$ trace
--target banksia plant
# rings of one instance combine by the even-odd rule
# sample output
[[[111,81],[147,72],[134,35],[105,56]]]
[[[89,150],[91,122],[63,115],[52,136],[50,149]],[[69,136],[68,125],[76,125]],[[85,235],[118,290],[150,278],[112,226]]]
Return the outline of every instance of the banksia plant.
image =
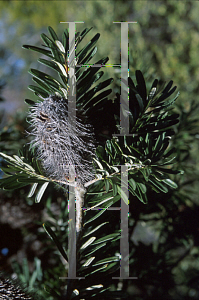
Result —
[[[11,280],[7,278],[0,273],[0,299],[3,300],[14,300],[18,299],[23,300],[36,300],[40,299],[39,296],[32,292],[29,292],[28,289],[21,284],[16,280]]]
[[[76,247],[76,253],[69,265],[76,265],[77,278],[68,278],[67,286],[63,292],[53,291],[55,299],[124,299],[128,299],[128,295],[118,287],[110,291],[112,282],[110,278],[119,276],[121,258],[119,247],[120,233],[119,222],[114,226],[105,216],[106,210],[114,205],[120,207],[120,200],[127,205],[136,198],[147,205],[147,193],[152,190],[158,193],[165,193],[177,187],[176,183],[171,179],[170,174],[180,174],[178,170],[173,169],[175,150],[170,142],[171,138],[174,134],[173,126],[177,124],[179,115],[172,111],[172,106],[177,98],[178,94],[171,98],[176,89],[172,81],[165,85],[161,85],[157,78],[152,84],[151,89],[147,91],[145,81],[141,71],[136,71],[136,82],[128,78],[129,92],[129,136],[116,136],[120,131],[120,103],[118,95],[113,99],[107,99],[111,92],[110,86],[112,79],[101,81],[103,74],[100,67],[108,61],[107,57],[96,62],[96,68],[88,64],[97,51],[95,44],[99,38],[99,34],[95,35],[88,44],[78,51],[83,39],[90,29],[86,29],[77,34],[73,45],[69,45],[69,35],[68,30],[64,31],[61,42],[53,29],[48,27],[50,36],[42,34],[41,38],[45,44],[44,48],[26,45],[22,47],[45,54],[50,60],[40,58],[39,62],[53,69],[56,73],[55,77],[34,69],[29,70],[38,86],[29,86],[38,99],[34,101],[29,99],[24,100],[30,105],[28,116],[29,127],[28,133],[32,139],[20,152],[12,157],[2,152],[1,157],[9,164],[1,169],[8,175],[0,180],[0,187],[6,189],[13,189],[32,184],[28,197],[35,195],[36,202],[40,202],[45,191],[51,183],[62,190],[68,201],[68,192],[72,186],[76,199],[76,239],[69,252],[67,247],[70,242],[62,239],[49,223],[44,223],[44,228],[51,238],[65,261],[68,262],[68,253]],[[70,98],[74,80],[76,81],[76,101],[74,106]],[[122,170],[121,166],[125,166],[128,173],[128,182],[121,182]],[[71,62],[70,53],[76,48],[76,57]],[[70,63],[75,67],[75,73],[70,76]],[[130,193],[130,199],[123,191],[122,186],[128,189]],[[73,230],[74,224],[65,225],[65,230]],[[112,224],[111,230],[107,227],[108,223]],[[120,283],[118,278],[115,282]]]

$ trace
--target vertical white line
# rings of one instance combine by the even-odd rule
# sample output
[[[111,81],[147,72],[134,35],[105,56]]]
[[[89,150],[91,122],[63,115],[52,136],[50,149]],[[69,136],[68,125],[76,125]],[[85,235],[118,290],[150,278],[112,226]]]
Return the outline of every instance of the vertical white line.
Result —
[[[121,259],[121,272],[120,274],[121,278],[129,278],[129,240],[128,227],[128,223],[129,205],[125,203],[123,199],[121,199],[121,241],[120,245]],[[124,165],[121,165],[121,190],[126,197],[128,200],[129,198],[128,183],[128,166]]]
[[[75,187],[71,186],[69,186],[69,227],[68,246],[68,253],[69,265],[68,278],[73,279],[77,278],[76,277],[76,241],[75,222]]]
[[[129,55],[128,50],[129,52],[128,35],[128,24],[131,23],[138,23],[136,22],[131,21],[129,22],[112,22],[115,23],[120,23],[121,25],[121,85],[120,106],[120,123],[121,129],[120,128],[120,133],[115,136],[120,136],[129,135],[129,98],[128,87],[129,67]]]
[[[121,25],[121,86],[120,107],[120,123],[121,127],[120,132],[121,135],[127,135],[129,132],[129,117],[128,113],[129,109],[128,85],[128,75],[129,77],[128,71],[129,67],[128,66],[128,23],[126,22],[122,22]]]

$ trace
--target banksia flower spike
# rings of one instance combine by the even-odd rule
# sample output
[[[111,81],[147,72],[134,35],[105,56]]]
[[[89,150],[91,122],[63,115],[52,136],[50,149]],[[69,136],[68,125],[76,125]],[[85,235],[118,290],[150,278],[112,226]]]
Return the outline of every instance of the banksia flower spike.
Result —
[[[76,182],[79,186],[94,178],[92,171],[92,158],[95,152],[94,139],[91,126],[84,124],[78,115],[75,119],[75,122],[70,122],[70,118],[68,110],[68,100],[55,95],[47,98],[42,101],[35,104],[30,110],[29,115],[32,126],[31,134],[33,134],[32,147],[36,147],[38,156],[41,160],[42,164],[47,176],[62,183],[67,183],[72,184],[76,177]]]
[[[0,300],[31,300],[38,299],[38,295],[36,296],[35,297],[32,293],[28,292],[26,288],[21,287],[21,285],[19,285],[17,281],[12,282],[11,280],[3,277],[1,273],[0,274]]]

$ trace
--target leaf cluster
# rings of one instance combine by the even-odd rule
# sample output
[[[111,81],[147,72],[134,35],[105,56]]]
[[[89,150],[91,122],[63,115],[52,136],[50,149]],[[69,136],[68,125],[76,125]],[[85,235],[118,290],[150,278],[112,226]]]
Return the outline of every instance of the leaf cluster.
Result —
[[[99,145],[96,152],[95,166],[96,176],[95,180],[86,184],[87,192],[85,197],[84,224],[81,242],[77,249],[78,255],[78,275],[85,277],[85,281],[75,281],[73,291],[69,294],[67,299],[75,299],[99,297],[103,293],[104,299],[116,299],[126,297],[124,293],[119,291],[108,291],[110,284],[107,278],[114,275],[118,276],[120,259],[119,248],[120,230],[118,226],[109,233],[103,231],[108,224],[105,217],[108,208],[114,205],[119,205],[121,198],[128,206],[129,198],[124,191],[129,189],[129,192],[143,203],[147,203],[147,193],[152,190],[158,193],[167,193],[172,188],[177,188],[176,183],[170,179],[170,175],[179,174],[178,170],[173,170],[173,162],[175,158],[175,148],[170,147],[170,140],[174,133],[173,127],[178,123],[178,114],[172,112],[172,106],[176,99],[178,94],[171,99],[170,97],[176,90],[171,80],[166,86],[160,86],[158,80],[154,81],[148,93],[145,81],[141,71],[136,71],[136,84],[132,79],[128,79],[129,97],[129,107],[122,107],[122,112],[129,111],[130,134],[123,136],[116,134]],[[78,46],[90,29],[86,29],[76,35],[76,40],[73,45],[69,45],[69,37],[67,29],[63,34],[61,43],[53,29],[48,27],[50,37],[44,34],[40,35],[45,44],[43,48],[25,45],[24,48],[39,52],[50,58],[51,60],[40,58],[39,62],[53,69],[60,78],[54,77],[32,68],[30,71],[37,86],[28,86],[41,101],[50,95],[54,94],[67,98],[69,86],[68,63],[70,56],[71,48]],[[112,92],[108,88],[113,79],[98,82],[102,77],[101,65],[105,65],[109,58],[100,59],[97,63],[99,67],[86,66],[98,51],[95,46],[100,34],[96,34],[93,39],[76,54],[76,63],[77,97],[76,101],[77,109],[85,114],[85,122],[92,119],[94,124],[106,111],[106,107],[110,108],[110,102],[107,97]],[[67,187],[61,182],[46,177],[33,149],[24,148],[19,154],[12,157],[1,152],[1,156],[8,164],[1,168],[7,176],[0,180],[0,187],[6,189],[15,189],[32,184],[29,197],[33,196],[36,192],[36,202],[40,201],[50,182],[53,182],[67,191]],[[52,227],[50,223],[45,223],[44,228],[53,241],[64,260],[68,261],[67,244]],[[110,121],[114,120],[114,133],[118,133],[117,129],[121,129],[119,124],[120,114],[119,109],[111,112]],[[122,179],[122,166],[126,166],[126,180]],[[34,105],[34,100],[26,99],[28,105]],[[64,228],[67,233],[68,226],[63,219]],[[114,108],[118,103],[118,98],[116,98],[112,107]],[[96,214],[93,209],[99,210]],[[105,254],[102,258],[101,251]]]

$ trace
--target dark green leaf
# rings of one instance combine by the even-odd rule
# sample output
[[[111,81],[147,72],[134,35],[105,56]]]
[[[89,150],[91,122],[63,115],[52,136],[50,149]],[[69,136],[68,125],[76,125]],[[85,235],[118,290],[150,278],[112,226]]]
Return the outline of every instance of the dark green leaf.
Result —
[[[98,40],[100,36],[100,35],[98,32],[90,41],[81,51],[76,54],[76,56],[79,60],[79,64],[81,61],[85,56],[89,50],[93,47],[94,47],[94,46]]]
[[[43,33],[40,35],[42,39],[46,45],[47,47],[51,48],[53,44],[53,41],[45,34]]]
[[[170,174],[181,174],[181,171],[171,169],[167,168],[156,167],[156,169],[162,171],[160,172],[164,172]]]
[[[34,106],[36,102],[37,101],[35,101],[28,99],[23,100],[26,101],[24,102],[31,106]]]
[[[145,81],[141,71],[140,70],[136,70],[136,79],[138,84],[137,88],[138,92],[142,99],[143,103],[145,103],[146,102],[147,94]]]
[[[156,180],[149,179],[149,181],[152,186],[153,188],[153,186],[158,190],[163,192],[166,193],[168,192],[168,189],[161,183]]]
[[[68,258],[66,253],[59,241],[56,235],[47,223],[44,223],[43,226],[45,230],[48,234],[52,240],[53,240],[61,254],[66,261],[68,261]]]
[[[69,38],[68,29],[66,29],[63,34],[62,37],[62,43],[64,47],[66,52],[68,51],[69,45]]]
[[[43,91],[49,93],[50,95],[53,91],[53,90],[50,86],[45,84],[40,80],[34,77],[33,78],[32,77],[33,81],[37,83]]]
[[[58,38],[58,37],[52,27],[48,26],[48,30],[51,36],[54,41],[59,39]]]
[[[33,46],[27,45],[23,45],[23,48],[26,49],[31,50],[44,54],[49,57],[52,58],[53,58],[51,51],[41,48]]]
[[[27,87],[35,93],[35,94],[39,96],[40,95],[44,98],[45,98],[49,97],[49,93],[45,91],[41,88],[36,86],[30,85]]]
[[[41,58],[39,58],[38,61],[43,64],[50,67],[51,68],[57,72],[61,72],[59,68],[55,62],[51,61]]]

